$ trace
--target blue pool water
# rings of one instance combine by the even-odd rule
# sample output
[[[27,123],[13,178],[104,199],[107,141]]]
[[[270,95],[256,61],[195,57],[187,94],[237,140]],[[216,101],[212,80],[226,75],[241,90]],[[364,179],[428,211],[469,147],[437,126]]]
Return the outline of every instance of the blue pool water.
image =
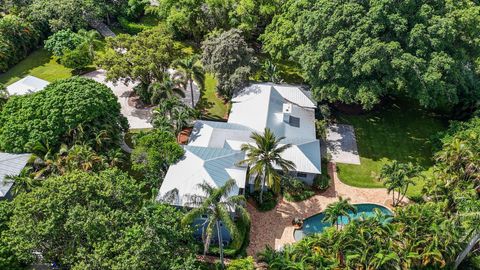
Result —
[[[320,213],[305,219],[303,225],[302,229],[295,230],[294,235],[295,240],[298,241],[304,237],[316,233],[320,233],[326,228],[333,226],[330,222],[324,222],[323,219],[325,215],[322,212]],[[387,208],[383,206],[375,204],[354,204],[357,210],[357,214],[351,213],[349,215],[352,219],[365,218],[372,217],[376,215],[374,209],[378,209],[384,214],[388,216],[393,216],[393,213]],[[339,218],[339,223],[344,225],[348,223],[348,219],[345,215]]]

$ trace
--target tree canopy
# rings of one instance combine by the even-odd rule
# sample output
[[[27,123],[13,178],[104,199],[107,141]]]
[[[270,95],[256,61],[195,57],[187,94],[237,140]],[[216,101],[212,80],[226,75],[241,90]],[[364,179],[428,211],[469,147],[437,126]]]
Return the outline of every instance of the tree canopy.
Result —
[[[253,67],[256,63],[256,59],[253,55],[253,51],[245,41],[241,31],[237,29],[232,29],[225,32],[213,32],[206,40],[202,42],[202,60],[205,70],[214,73],[218,80],[218,84],[217,88],[224,97],[231,98],[235,91],[239,90],[247,84],[250,76],[253,71]]]
[[[153,6],[148,9],[148,12],[158,15],[167,25],[178,38],[192,38],[198,42],[202,40],[204,36],[214,29],[225,30],[232,28],[237,28],[245,32],[248,37],[255,37],[259,35],[270,21],[272,16],[276,13],[281,4],[282,0],[243,0],[239,1],[231,0],[223,0],[219,1],[215,0],[160,0],[158,6]]]
[[[108,87],[93,80],[79,77],[74,77],[69,79],[60,80],[50,84],[42,91],[27,95],[10,97],[0,113],[0,149],[9,152],[31,152],[39,142],[51,148],[58,147],[62,142],[71,145],[75,142],[82,142],[88,144],[95,144],[95,139],[99,133],[103,133],[108,140],[104,140],[103,150],[109,146],[118,144],[122,131],[126,130],[128,124],[125,119],[120,113],[120,106],[115,96]]]
[[[416,99],[423,107],[449,109],[460,103],[473,104],[480,98],[480,85],[479,70],[480,45],[477,38],[480,32],[480,7],[478,2],[470,0],[450,1],[370,1],[290,0],[283,5],[281,14],[276,16],[261,38],[264,43],[264,50],[277,59],[290,58],[300,63],[306,78],[311,85],[316,98],[333,102],[358,103],[367,109],[380,102],[381,98],[387,95],[404,95]]]
[[[192,233],[188,227],[183,227],[179,224],[183,214],[174,208],[167,205],[144,203],[145,195],[143,185],[117,169],[113,169],[96,174],[81,172],[73,172],[60,177],[53,177],[44,181],[41,186],[28,193],[24,193],[15,198],[13,205],[13,211],[8,232],[8,242],[19,259],[24,262],[33,262],[33,252],[40,252],[46,262],[54,262],[58,265],[73,269],[192,269],[194,261],[194,250]]]

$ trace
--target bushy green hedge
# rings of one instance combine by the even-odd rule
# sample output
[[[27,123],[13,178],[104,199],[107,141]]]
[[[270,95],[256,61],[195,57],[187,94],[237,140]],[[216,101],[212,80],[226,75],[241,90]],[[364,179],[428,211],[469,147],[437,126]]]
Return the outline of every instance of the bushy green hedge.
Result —
[[[278,199],[277,201],[277,196],[270,190],[266,190],[263,194],[263,203],[260,203],[260,191],[256,191],[251,194],[256,203],[257,209],[262,212],[264,212],[272,210],[277,205]]]
[[[310,186],[307,185],[299,179],[291,177],[289,177],[284,180],[284,198],[288,201],[294,201],[292,202],[302,201],[307,199],[315,195],[315,193]]]
[[[31,152],[39,142],[52,148],[64,143],[68,145],[78,141],[94,146],[97,151],[99,148],[108,149],[110,145],[119,143],[121,133],[127,129],[128,125],[125,118],[120,114],[120,106],[116,97],[108,87],[93,80],[79,77],[75,77],[57,81],[49,85],[43,90],[33,94],[22,96],[14,96],[9,99],[0,113],[0,150],[11,152]]]
[[[25,20],[13,15],[8,15],[0,18],[0,72],[6,72],[9,68],[25,58],[31,51],[37,47],[41,39],[41,32],[37,30],[34,26]]]
[[[122,29],[129,34],[134,35],[139,33],[150,28],[152,28],[151,27],[131,21],[124,17],[120,17],[119,16],[118,21]]]

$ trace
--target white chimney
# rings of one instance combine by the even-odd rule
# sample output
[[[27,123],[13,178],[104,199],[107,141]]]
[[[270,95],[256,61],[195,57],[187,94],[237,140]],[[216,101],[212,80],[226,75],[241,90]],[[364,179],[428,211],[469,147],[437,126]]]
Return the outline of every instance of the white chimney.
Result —
[[[290,117],[292,110],[292,104],[290,103],[283,103],[283,120],[285,123],[289,123],[290,119]]]

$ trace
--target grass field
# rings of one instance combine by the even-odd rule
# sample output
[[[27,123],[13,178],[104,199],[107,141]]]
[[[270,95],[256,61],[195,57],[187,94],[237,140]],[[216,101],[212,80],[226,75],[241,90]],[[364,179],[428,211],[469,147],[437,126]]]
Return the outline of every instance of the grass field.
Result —
[[[20,62],[5,73],[0,74],[0,83],[7,85],[15,82],[28,75],[31,75],[50,82],[59,79],[69,78],[69,77],[73,76],[73,70],[65,67],[57,62],[57,59],[54,57],[47,51],[43,49],[38,49],[30,54],[29,56]]]
[[[420,165],[427,171],[432,164],[432,150],[431,137],[446,128],[446,124],[432,114],[417,107],[406,101],[395,101],[378,110],[360,115],[352,115],[340,114],[336,116],[339,123],[354,125],[361,165],[338,164],[339,176],[342,181],[352,186],[373,188],[378,187],[383,187],[382,183],[377,179],[382,166],[390,161],[409,162]],[[418,179],[417,185],[409,188],[407,195],[412,196],[419,195],[424,184],[422,179]]]
[[[205,88],[201,94],[201,99],[197,106],[197,108],[203,113],[202,118],[210,120],[224,120],[227,114],[229,109],[229,105],[222,99],[218,97],[216,90],[217,81],[214,76],[214,75],[207,73],[205,77]]]

